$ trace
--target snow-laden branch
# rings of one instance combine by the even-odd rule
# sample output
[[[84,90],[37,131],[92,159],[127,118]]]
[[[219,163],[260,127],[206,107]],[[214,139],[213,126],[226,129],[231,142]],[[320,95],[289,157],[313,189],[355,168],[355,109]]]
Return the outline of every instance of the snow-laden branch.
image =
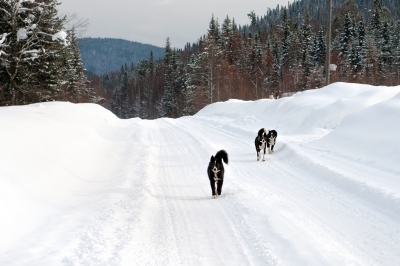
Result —
[[[18,30],[17,35],[17,41],[24,40],[28,38],[28,34],[30,34],[33,32],[26,30],[28,29],[22,28]]]
[[[0,41],[0,46],[2,46],[2,45],[6,39],[6,37],[10,34],[8,33],[2,33],[4,34],[0,35],[1,36]]]
[[[8,11],[3,8],[0,8],[0,12],[1,11],[5,12],[8,16],[12,16],[11,15]]]
[[[53,41],[57,40],[61,40],[62,41],[66,40],[67,36],[67,33],[63,31],[60,31],[52,35],[52,39]]]
[[[9,56],[10,55],[5,52],[6,51],[0,50],[0,56],[1,58],[4,53],[5,56]]]

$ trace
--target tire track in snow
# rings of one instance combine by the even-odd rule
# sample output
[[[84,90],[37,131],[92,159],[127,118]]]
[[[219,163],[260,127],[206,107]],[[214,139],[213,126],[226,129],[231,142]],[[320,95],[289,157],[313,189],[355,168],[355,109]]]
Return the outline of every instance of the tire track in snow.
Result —
[[[75,247],[64,257],[61,263],[64,265],[121,265],[121,253],[132,240],[134,237],[131,233],[135,220],[137,220],[137,210],[141,209],[143,204],[143,200],[145,176],[142,175],[146,157],[149,148],[139,142],[134,142],[127,146],[119,146],[119,156],[124,159],[120,168],[116,168],[116,178],[125,180],[122,188],[114,192],[115,195],[109,204],[99,211],[98,215],[89,220],[88,224],[71,233],[77,235],[73,238],[77,239]],[[134,126],[131,137],[138,138],[146,133],[139,128]]]
[[[139,227],[149,235],[149,240],[141,247],[136,244],[134,250],[148,250],[148,252],[162,255],[155,257],[153,262],[146,261],[149,254],[141,256],[141,263],[179,265],[187,265],[188,260],[193,265],[200,265],[221,264],[230,265],[238,263],[248,265],[254,264],[254,259],[249,260],[247,247],[243,247],[241,241],[233,246],[229,243],[235,243],[238,231],[229,226],[231,218],[226,216],[221,205],[221,201],[211,199],[208,178],[206,174],[206,169],[210,155],[201,148],[203,144],[174,124],[175,120],[164,120],[161,132],[155,134],[161,143],[157,144],[156,152],[161,157],[155,157],[153,165],[156,165],[150,177],[150,190],[148,200],[154,203],[151,213],[143,213],[143,222],[151,219],[152,224],[143,224]],[[255,264],[260,264],[258,259]],[[152,251],[150,247],[156,247]]]
[[[225,168],[226,172],[224,186],[222,192],[222,196],[217,199],[223,205],[221,210],[228,219],[228,223],[236,235],[236,239],[240,240],[244,254],[248,257],[251,265],[279,265],[279,260],[271,248],[268,240],[264,241],[259,237],[257,228],[252,223],[253,218],[247,210],[247,206],[242,206],[240,199],[236,194],[240,185],[236,182],[232,182],[231,169],[237,159],[237,153],[232,151],[231,147],[225,143],[236,143],[249,144],[238,138],[232,141],[230,135],[223,131],[218,127],[209,126],[207,123],[199,125],[197,120],[193,125],[191,120],[186,121],[180,120],[176,122],[180,129],[185,131],[187,135],[206,146],[211,152],[206,155],[207,160],[206,164],[207,166],[210,155],[214,155],[217,150],[226,149],[229,155],[230,164]],[[208,134],[197,134],[196,132],[206,133]],[[249,158],[248,152],[245,157]],[[225,139],[221,143],[220,139]],[[207,182],[207,187],[209,186]]]
[[[236,147],[237,153],[246,153],[238,157],[237,163],[231,156],[231,167],[238,176],[248,176],[245,183],[241,178],[235,180],[241,194],[249,195],[248,199],[244,196],[236,202],[242,203],[242,208],[255,215],[270,220],[276,229],[265,228],[264,232],[268,232],[269,236],[276,238],[276,245],[289,249],[292,257],[298,255],[297,261],[305,260],[306,264],[319,262],[326,265],[344,263],[368,264],[369,253],[364,253],[379,240],[379,243],[384,243],[389,249],[396,250],[400,228],[397,220],[393,220],[393,216],[388,216],[380,210],[369,206],[369,201],[352,193],[357,189],[357,184],[349,183],[351,189],[336,181],[346,179],[343,175],[314,162],[298,153],[281,141],[276,152],[264,163],[255,162],[250,165],[242,158],[246,156],[255,157],[250,151],[254,150],[252,138],[245,142],[247,135],[239,135],[234,132],[224,130],[225,126],[216,126],[211,123],[201,123],[208,126],[207,132],[209,136],[216,135],[220,136],[220,140],[228,147],[234,143]],[[371,264],[385,262],[385,255],[379,253],[378,247],[374,258],[379,258]],[[328,253],[331,249],[336,250],[341,250],[340,255]],[[359,239],[355,246],[353,237]],[[256,204],[251,200],[254,196],[257,200]],[[197,123],[193,123],[190,127],[195,128]],[[267,208],[270,213],[261,211]],[[284,233],[285,229],[291,233]],[[286,252],[281,249],[280,254]]]
[[[130,146],[124,157],[137,166],[122,175],[133,175],[126,187],[132,193],[125,193],[120,199],[109,206],[81,232],[79,244],[72,255],[67,256],[63,261],[65,265],[121,265],[143,264],[148,265],[206,265],[224,264],[229,265],[292,265],[294,261],[299,265],[340,265],[344,264],[363,265],[388,265],[396,262],[385,259],[387,254],[380,253],[379,248],[370,249],[378,243],[393,251],[390,258],[400,258],[397,247],[400,231],[399,222],[374,207],[368,206],[368,200],[352,193],[357,184],[337,182],[347,178],[298,152],[295,145],[284,143],[282,136],[273,155],[266,155],[266,162],[257,162],[253,143],[255,134],[243,128],[237,131],[231,131],[232,126],[208,122],[205,118],[192,117],[177,119],[162,119],[149,122],[152,126],[139,131],[138,136],[141,140],[136,143],[139,147]],[[206,169],[210,156],[223,147],[229,152],[230,164],[226,168],[226,179],[221,198],[212,201]],[[372,257],[366,252],[373,252]]]

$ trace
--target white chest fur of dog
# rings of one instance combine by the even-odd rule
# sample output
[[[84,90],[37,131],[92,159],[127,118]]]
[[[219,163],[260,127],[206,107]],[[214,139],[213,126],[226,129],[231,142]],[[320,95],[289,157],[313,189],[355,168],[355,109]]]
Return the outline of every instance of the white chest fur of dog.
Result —
[[[262,150],[264,149],[266,144],[265,140],[260,141],[262,142],[260,146],[259,144],[259,149]]]

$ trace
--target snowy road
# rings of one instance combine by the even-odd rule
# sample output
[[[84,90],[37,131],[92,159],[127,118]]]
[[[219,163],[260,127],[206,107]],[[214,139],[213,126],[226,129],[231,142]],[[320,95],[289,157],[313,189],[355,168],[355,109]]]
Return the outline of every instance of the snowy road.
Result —
[[[36,176],[34,172],[25,173],[27,179],[12,180],[11,170],[2,172],[2,183],[8,185],[8,192],[15,188],[28,199],[30,205],[43,211],[31,215],[30,231],[24,232],[19,226],[19,237],[7,235],[7,243],[0,242],[0,265],[398,265],[400,261],[400,167],[389,163],[399,157],[398,152],[378,158],[363,150],[369,150],[368,136],[357,136],[346,146],[340,146],[341,132],[357,131],[350,122],[378,111],[363,106],[368,114],[357,112],[346,121],[344,112],[353,113],[354,105],[349,99],[358,94],[358,88],[348,88],[344,96],[334,96],[340,99],[329,101],[326,95],[321,98],[325,100],[318,108],[334,110],[321,120],[321,112],[315,112],[315,119],[322,127],[311,126],[306,130],[294,130],[295,117],[285,105],[288,100],[253,102],[230,102],[210,106],[195,116],[176,119],[159,119],[151,121],[136,119],[118,120],[90,107],[90,113],[97,116],[73,124],[64,122],[71,131],[61,137],[68,139],[72,132],[82,135],[82,143],[95,140],[88,150],[98,149],[89,155],[97,163],[82,168],[64,167],[63,184],[52,184],[58,193],[57,198],[41,186],[25,188],[21,182]],[[222,196],[213,200],[206,171],[210,157],[221,149],[225,149],[229,155]],[[266,162],[256,161],[254,139],[260,127],[268,127],[269,120],[279,133],[274,154],[266,154]],[[6,233],[6,225],[16,221],[24,223],[2,205],[2,212],[7,219],[0,227]],[[259,109],[272,105],[277,117],[288,117],[272,120],[258,114]],[[296,110],[297,117],[311,120],[312,116],[296,106],[303,104],[299,98],[288,106]],[[399,143],[389,135],[377,144],[387,150]],[[400,92],[398,87],[392,96],[382,96],[380,100],[386,109],[392,105],[391,98]],[[80,162],[88,155],[79,143],[80,154],[69,151]],[[82,130],[90,120],[99,138],[87,137],[93,130]],[[222,115],[233,105],[241,115]],[[71,113],[70,106],[61,106],[61,116]],[[350,101],[347,109],[343,107],[343,99]],[[338,103],[343,113],[334,112]],[[48,148],[48,157],[57,152]],[[42,194],[40,200],[30,194]],[[333,123],[339,123],[334,128],[326,127]],[[383,146],[386,140],[393,140],[389,145]],[[61,154],[69,154],[66,146]],[[362,129],[364,123],[360,122],[357,128]],[[9,117],[17,117],[10,110]],[[42,159],[44,166],[48,160]]]
[[[279,139],[275,153],[267,156],[266,162],[257,162],[253,141],[256,131],[240,129],[236,130],[226,130],[213,119],[204,117],[146,121],[147,129],[131,135],[133,147],[131,151],[134,165],[127,175],[140,176],[140,195],[126,197],[113,207],[115,212],[134,212],[136,216],[127,215],[125,234],[129,236],[126,243],[114,242],[120,252],[114,254],[116,264],[157,265],[196,265],[377,265],[396,264],[400,259],[399,241],[400,237],[400,225],[397,214],[390,210],[400,211],[396,201],[391,203],[383,194],[372,198],[362,193],[363,185],[355,180],[366,173],[355,171],[348,175],[335,171],[331,165],[325,165],[303,152],[298,143],[287,141],[284,136]],[[222,147],[228,151],[231,163],[226,167],[226,176],[222,196],[216,200],[211,200],[211,191],[206,173],[209,157]],[[381,250],[382,244],[386,251],[392,251],[391,258]],[[89,264],[95,259],[89,256],[89,261],[81,261],[82,265]],[[381,202],[386,200],[389,207],[383,210]],[[109,220],[104,219],[104,227],[110,226]],[[134,191],[138,184],[133,182],[130,188]],[[145,144],[141,149],[133,148]]]

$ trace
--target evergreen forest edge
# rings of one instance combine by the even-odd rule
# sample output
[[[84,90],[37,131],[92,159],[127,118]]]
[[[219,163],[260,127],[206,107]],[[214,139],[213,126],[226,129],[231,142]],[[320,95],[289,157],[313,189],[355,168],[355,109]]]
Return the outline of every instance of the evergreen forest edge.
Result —
[[[182,49],[173,49],[167,37],[163,59],[155,60],[152,51],[147,60],[142,60],[136,65],[122,65],[120,70],[98,75],[86,71],[86,76],[82,76],[83,72],[79,51],[77,47],[73,29],[68,31],[68,40],[71,45],[64,47],[57,56],[53,55],[49,57],[54,66],[65,65],[65,62],[76,62],[68,69],[62,68],[52,75],[37,76],[39,66],[33,67],[28,64],[21,71],[30,71],[31,82],[14,79],[11,87],[4,66],[4,57],[0,56],[1,63],[0,76],[0,105],[11,105],[54,100],[65,100],[73,102],[96,102],[109,109],[120,118],[138,117],[148,119],[163,117],[177,117],[193,114],[208,104],[233,98],[247,100],[253,100],[271,97],[277,98],[287,93],[323,87],[325,79],[326,39],[325,33],[327,12],[327,3],[317,0],[303,0],[294,2],[286,7],[270,8],[265,16],[259,17],[253,12],[248,13],[250,24],[244,26],[236,25],[235,21],[227,16],[220,25],[218,20],[212,17],[207,31],[196,43],[188,44]],[[330,71],[330,82],[354,82],[375,85],[395,86],[399,84],[400,44],[400,30],[398,0],[369,1],[359,0],[338,1],[333,2],[331,61],[336,67],[335,71]],[[5,24],[0,18],[0,49],[3,49],[1,39]],[[43,2],[56,3],[56,0],[47,0]],[[57,81],[57,75],[65,78]],[[4,6],[5,0],[1,0],[0,4]]]

